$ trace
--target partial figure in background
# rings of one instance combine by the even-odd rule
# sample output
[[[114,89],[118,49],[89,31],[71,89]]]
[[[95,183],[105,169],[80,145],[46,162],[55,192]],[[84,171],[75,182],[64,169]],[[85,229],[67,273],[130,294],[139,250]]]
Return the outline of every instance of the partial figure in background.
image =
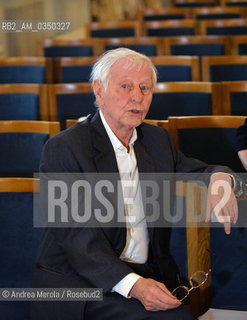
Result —
[[[243,125],[238,128],[237,130],[236,143],[236,147],[238,154],[239,157],[246,171],[247,169],[247,119],[246,119]]]

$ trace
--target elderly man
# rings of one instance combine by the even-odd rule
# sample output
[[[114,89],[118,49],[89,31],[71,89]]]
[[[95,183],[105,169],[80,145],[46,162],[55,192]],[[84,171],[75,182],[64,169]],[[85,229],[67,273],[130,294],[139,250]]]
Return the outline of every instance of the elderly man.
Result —
[[[131,50],[120,48],[106,53],[94,65],[91,78],[98,110],[84,121],[50,139],[44,149],[41,165],[41,172],[81,173],[118,173],[122,183],[125,174],[131,176],[136,185],[135,194],[133,198],[134,211],[132,214],[136,217],[142,216],[137,225],[130,228],[127,223],[124,228],[48,228],[44,233],[35,271],[33,285],[35,287],[103,288],[103,301],[71,302],[37,302],[32,305],[32,320],[47,319],[72,320],[91,319],[95,320],[114,319],[126,319],[130,320],[147,319],[187,320],[196,318],[191,313],[182,307],[180,302],[171,292],[177,285],[177,268],[169,252],[169,230],[162,228],[155,230],[147,226],[142,204],[143,200],[140,185],[139,174],[144,173],[203,172],[208,173],[214,172],[211,177],[209,191],[213,182],[220,179],[232,184],[232,177],[224,173],[215,173],[219,168],[186,157],[176,149],[167,131],[160,128],[143,123],[152,101],[152,94],[157,78],[155,68],[149,58]],[[230,234],[230,222],[236,222],[238,211],[234,194],[232,190],[228,202],[221,211],[221,215],[230,216],[230,220],[225,223],[225,231]],[[220,195],[209,196],[208,205],[207,220],[210,220],[212,210],[219,201]],[[125,204],[124,206],[128,216],[130,208]]]

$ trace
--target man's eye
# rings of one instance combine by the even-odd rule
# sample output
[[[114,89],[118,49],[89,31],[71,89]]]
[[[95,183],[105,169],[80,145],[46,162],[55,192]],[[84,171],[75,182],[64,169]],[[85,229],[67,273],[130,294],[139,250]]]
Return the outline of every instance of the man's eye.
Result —
[[[147,85],[142,85],[144,86],[140,86],[141,91],[145,94],[148,94],[150,92],[151,88],[151,87]]]
[[[150,88],[147,86],[141,86],[141,90],[144,91],[148,90]]]
[[[129,87],[128,84],[122,84],[121,86],[122,88],[127,89]]]

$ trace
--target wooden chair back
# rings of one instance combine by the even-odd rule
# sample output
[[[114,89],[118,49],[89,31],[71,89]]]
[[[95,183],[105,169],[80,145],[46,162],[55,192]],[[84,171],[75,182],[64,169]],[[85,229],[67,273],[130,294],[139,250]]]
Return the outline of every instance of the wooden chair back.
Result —
[[[0,77],[0,83],[35,83],[39,84],[52,83],[53,79],[52,78],[52,60],[48,58],[40,57],[7,57],[3,58],[0,58],[0,69],[5,67],[8,68],[8,72],[3,70],[2,74]],[[41,74],[41,68],[44,68],[44,78]],[[12,67],[19,73],[15,75],[15,71],[10,71]],[[27,69],[31,69],[30,74],[27,74]],[[22,73],[22,69],[26,71],[25,74]],[[17,69],[18,67],[23,68],[18,71]],[[11,73],[11,78],[10,80],[9,70]],[[37,67],[37,70],[34,68]]]
[[[117,48],[122,47],[126,47],[128,48],[144,54],[148,56],[157,56],[162,55],[164,54],[163,43],[162,39],[158,37],[129,37],[127,38],[109,38],[99,39],[99,46],[101,46],[101,54],[108,50]]]
[[[235,36],[230,38],[231,54],[234,55],[247,55],[247,36]]]
[[[137,14],[137,18],[139,22],[141,25],[145,22],[149,21],[168,20],[169,20],[190,19],[190,10],[184,8],[166,7],[168,8],[153,9],[149,8],[141,10],[139,10]]]
[[[9,120],[11,121],[0,121],[0,133],[5,133],[14,132],[19,133],[23,132],[28,133],[37,133],[48,134],[50,138],[51,137],[52,137],[60,132],[60,126],[59,122],[43,121],[13,121]]]
[[[97,56],[101,54],[98,51],[98,41],[90,38],[86,39],[77,39],[44,39],[43,41],[39,42],[38,51],[39,56],[43,56],[52,58],[61,57],[71,57],[92,56]]]
[[[44,121],[48,120],[48,114],[47,91],[47,85],[29,84],[4,84],[0,86],[0,101],[2,94],[5,98],[7,95],[12,95],[16,98],[19,95],[27,95],[27,97],[33,95],[38,95],[38,103],[35,108],[39,109],[39,119],[38,116],[32,119],[32,115],[26,114],[26,119],[20,109],[20,115],[18,115],[18,103],[16,103],[12,106],[8,105],[8,110],[13,107],[13,112],[10,113],[13,114],[13,118],[6,118],[6,114],[1,115],[1,110],[0,113],[0,120],[40,120]],[[30,109],[31,107],[27,101],[26,109]],[[31,113],[33,114],[33,109]]]
[[[215,35],[228,36],[247,35],[247,19],[221,19],[219,20],[204,20],[198,21],[199,25],[198,26],[198,30],[200,35]]]
[[[129,37],[140,37],[141,35],[141,29],[138,21],[116,21],[114,22],[96,22],[88,23],[85,25],[86,31],[86,37],[89,38],[96,38]]]
[[[225,115],[246,116],[247,116],[247,81],[236,81],[234,82],[222,82],[222,114]]]
[[[202,81],[209,82],[209,81],[213,82],[234,81],[247,81],[247,56],[219,56],[217,57],[202,57]]]
[[[96,57],[75,57],[71,58],[56,58],[55,61],[55,75],[56,83],[64,83],[85,82],[89,82],[91,70],[93,66],[97,59]]]
[[[170,116],[206,115],[214,114],[215,115],[220,114],[221,110],[221,86],[218,84],[199,82],[167,82],[165,83],[158,83],[154,89],[153,98],[147,117],[147,118],[152,119],[166,120]]]
[[[192,9],[191,16],[192,19],[203,20],[207,20],[226,19],[233,19],[244,18],[245,16],[244,12],[240,8],[230,7],[210,7],[212,8],[206,7],[208,8],[196,8]]]
[[[191,20],[187,19],[185,20],[175,20],[159,21],[155,21],[145,22],[143,26],[144,37],[145,36],[165,37],[186,36],[192,36],[197,34],[197,24],[195,20]]]
[[[192,8],[197,7],[211,7],[219,5],[217,0],[172,0],[172,5],[176,7]]]
[[[66,119],[70,119],[72,118],[77,119],[82,116],[85,116],[90,113],[95,112],[95,108],[94,103],[95,99],[92,87],[90,83],[73,83],[67,84],[59,84],[49,85],[48,88],[49,112],[49,117],[50,121],[60,121],[62,130],[66,128]]]
[[[151,57],[151,60],[156,67],[158,71],[158,82],[177,81],[200,81],[199,57],[179,56],[159,56],[157,57]]]

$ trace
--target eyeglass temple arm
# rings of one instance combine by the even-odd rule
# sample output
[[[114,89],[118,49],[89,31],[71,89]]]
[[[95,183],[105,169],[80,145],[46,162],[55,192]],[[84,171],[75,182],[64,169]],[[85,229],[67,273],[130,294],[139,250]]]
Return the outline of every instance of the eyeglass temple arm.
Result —
[[[206,274],[205,272],[206,277],[208,277],[212,270],[211,266],[209,270]]]
[[[180,275],[179,273],[176,274],[178,285],[179,286],[181,286],[181,282]]]
[[[212,251],[211,250],[207,248],[206,250],[211,254],[213,254],[215,258],[214,264],[213,265],[209,267],[209,270],[207,274],[206,272],[207,277],[209,274],[215,266],[217,262],[219,257]]]

